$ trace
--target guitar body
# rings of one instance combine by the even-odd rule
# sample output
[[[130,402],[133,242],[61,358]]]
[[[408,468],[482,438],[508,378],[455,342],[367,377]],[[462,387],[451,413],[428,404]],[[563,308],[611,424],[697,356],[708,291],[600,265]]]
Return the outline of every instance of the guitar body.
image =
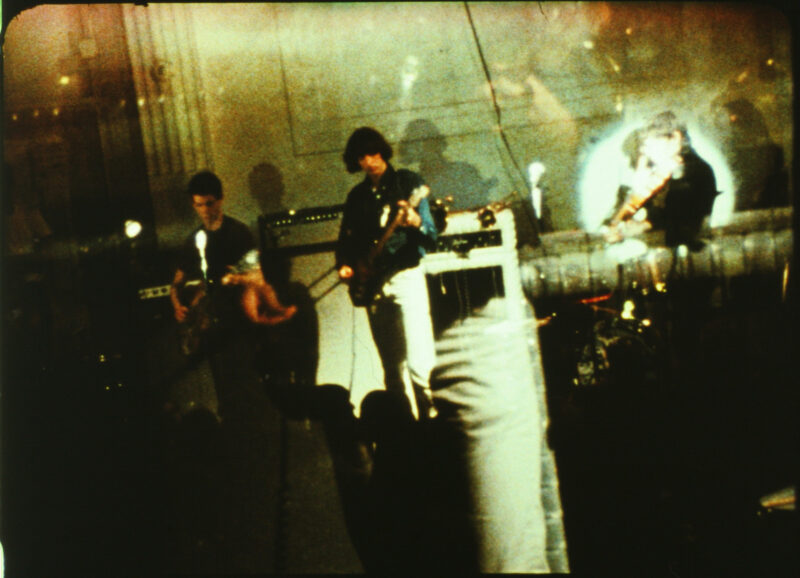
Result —
[[[197,353],[203,345],[207,333],[219,324],[219,319],[223,311],[219,311],[211,295],[207,292],[205,283],[201,280],[193,279],[184,282],[182,286],[178,289],[179,299],[189,310],[185,319],[178,326],[178,331],[181,351],[188,356]],[[243,273],[260,267],[259,252],[254,249],[245,254],[237,263],[230,267],[231,273]],[[171,284],[138,289],[138,299],[145,300],[168,297],[171,295]]]
[[[216,323],[211,297],[207,294],[202,285],[184,286],[181,290],[181,302],[187,305],[189,311],[184,321],[178,324],[179,339],[181,352],[185,355],[190,356],[199,352],[203,345],[204,339],[208,332]]]
[[[370,305],[378,294],[385,278],[382,271],[376,266],[376,261],[381,254],[387,242],[401,222],[405,219],[407,210],[402,207],[376,244],[372,247],[365,257],[361,258],[353,267],[353,275],[349,281],[349,293],[352,304],[358,307],[364,307]],[[422,185],[413,190],[408,200],[408,207],[416,208],[422,200],[429,195],[431,189],[426,185]]]
[[[367,259],[361,259],[353,269],[354,273],[349,282],[349,295],[353,305],[359,307],[364,307],[369,305],[374,301],[377,294],[379,293],[383,278],[374,267],[369,264]]]

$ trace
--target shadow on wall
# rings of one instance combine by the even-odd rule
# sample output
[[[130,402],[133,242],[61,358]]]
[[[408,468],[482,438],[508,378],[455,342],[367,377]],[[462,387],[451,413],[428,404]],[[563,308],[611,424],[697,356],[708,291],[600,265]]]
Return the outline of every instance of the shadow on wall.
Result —
[[[287,210],[284,204],[286,190],[281,172],[277,166],[268,162],[261,162],[253,167],[248,176],[248,181],[251,197],[255,200],[261,215]]]
[[[415,119],[408,124],[398,148],[398,159],[403,166],[418,163],[419,172],[431,188],[433,195],[440,200],[452,195],[452,208],[457,210],[480,207],[492,201],[492,190],[498,183],[496,176],[484,180],[477,168],[468,163],[448,159],[445,155],[447,141],[435,124],[428,119]]]
[[[265,373],[280,374],[280,379],[288,379],[298,383],[314,384],[319,360],[319,324],[315,301],[305,285],[292,279],[292,264],[290,259],[279,251],[280,241],[275,230],[260,231],[261,266],[265,277],[275,289],[281,302],[298,306],[298,312],[293,320],[277,331],[273,331],[261,357],[265,365]],[[248,176],[250,194],[257,204],[260,215],[286,211],[284,203],[286,190],[280,169],[272,163],[263,162],[254,166]]]
[[[785,164],[784,150],[771,138],[765,117],[751,101],[741,97],[729,99],[724,95],[712,103],[712,112],[715,126],[721,133],[728,162],[733,171],[736,185],[734,210],[738,211],[785,206],[789,205],[789,179]]]

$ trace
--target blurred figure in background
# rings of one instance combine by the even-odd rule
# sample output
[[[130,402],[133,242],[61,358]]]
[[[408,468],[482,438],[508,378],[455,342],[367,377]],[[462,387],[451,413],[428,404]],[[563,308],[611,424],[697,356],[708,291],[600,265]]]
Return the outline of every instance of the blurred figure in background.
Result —
[[[655,116],[646,127],[632,135],[626,142],[626,148],[630,147],[632,172],[630,185],[620,187],[617,204],[612,217],[607,221],[606,238],[609,242],[616,242],[628,237],[636,236],[652,229],[665,231],[666,246],[674,247],[685,245],[694,250],[702,246],[699,237],[705,219],[710,216],[718,192],[713,168],[693,150],[686,126],[670,111]]]

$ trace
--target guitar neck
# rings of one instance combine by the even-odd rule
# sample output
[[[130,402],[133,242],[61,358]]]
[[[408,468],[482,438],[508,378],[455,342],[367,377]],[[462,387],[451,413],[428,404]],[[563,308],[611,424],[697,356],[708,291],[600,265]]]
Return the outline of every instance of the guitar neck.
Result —
[[[145,300],[161,298],[170,296],[172,285],[170,284],[150,287],[139,289],[137,293],[140,300]],[[182,288],[198,288],[202,286],[204,282],[201,280],[189,280],[182,285]]]
[[[394,233],[402,219],[404,218],[406,211],[405,209],[401,208],[393,221],[386,230],[376,245],[373,246],[368,256],[368,262],[371,264],[382,252],[389,239]]]
[[[658,194],[666,188],[666,181],[648,193],[648,194],[640,196],[630,196],[628,201],[621,207],[611,221],[611,226],[616,225],[631,218],[635,214],[644,206],[647,201]]]
[[[413,191],[408,201],[408,207],[400,207],[395,217],[379,240],[377,244],[373,246],[368,255],[367,260],[370,266],[379,255],[380,255],[389,239],[392,236],[399,225],[405,218],[408,212],[408,208],[414,208],[418,207],[422,200],[429,195],[430,190],[427,185],[422,185]]]
[[[257,249],[252,249],[239,259],[230,269],[231,273],[243,273],[260,267],[259,252]],[[168,297],[171,292],[172,284],[163,285],[144,288],[138,291],[138,296],[140,300]],[[204,281],[200,279],[194,279],[184,282],[181,288],[187,288],[196,289],[203,285]]]

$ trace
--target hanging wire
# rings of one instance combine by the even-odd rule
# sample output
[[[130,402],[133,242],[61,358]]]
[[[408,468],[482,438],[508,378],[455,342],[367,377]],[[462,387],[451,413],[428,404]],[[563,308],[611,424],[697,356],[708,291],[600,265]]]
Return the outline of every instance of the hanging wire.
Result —
[[[517,162],[515,157],[512,151],[503,127],[502,116],[502,112],[498,102],[497,96],[489,69],[469,6],[468,2],[464,2],[465,11],[467,16],[486,80],[488,85],[497,122],[497,129],[504,147],[516,170],[520,175],[525,186],[528,191],[528,198],[530,195],[529,185],[525,174]],[[533,244],[538,245],[540,241],[540,231],[537,216],[531,204],[526,199],[520,198],[521,203],[530,222],[533,228],[535,238]],[[514,195],[519,196],[518,192],[514,191]]]

